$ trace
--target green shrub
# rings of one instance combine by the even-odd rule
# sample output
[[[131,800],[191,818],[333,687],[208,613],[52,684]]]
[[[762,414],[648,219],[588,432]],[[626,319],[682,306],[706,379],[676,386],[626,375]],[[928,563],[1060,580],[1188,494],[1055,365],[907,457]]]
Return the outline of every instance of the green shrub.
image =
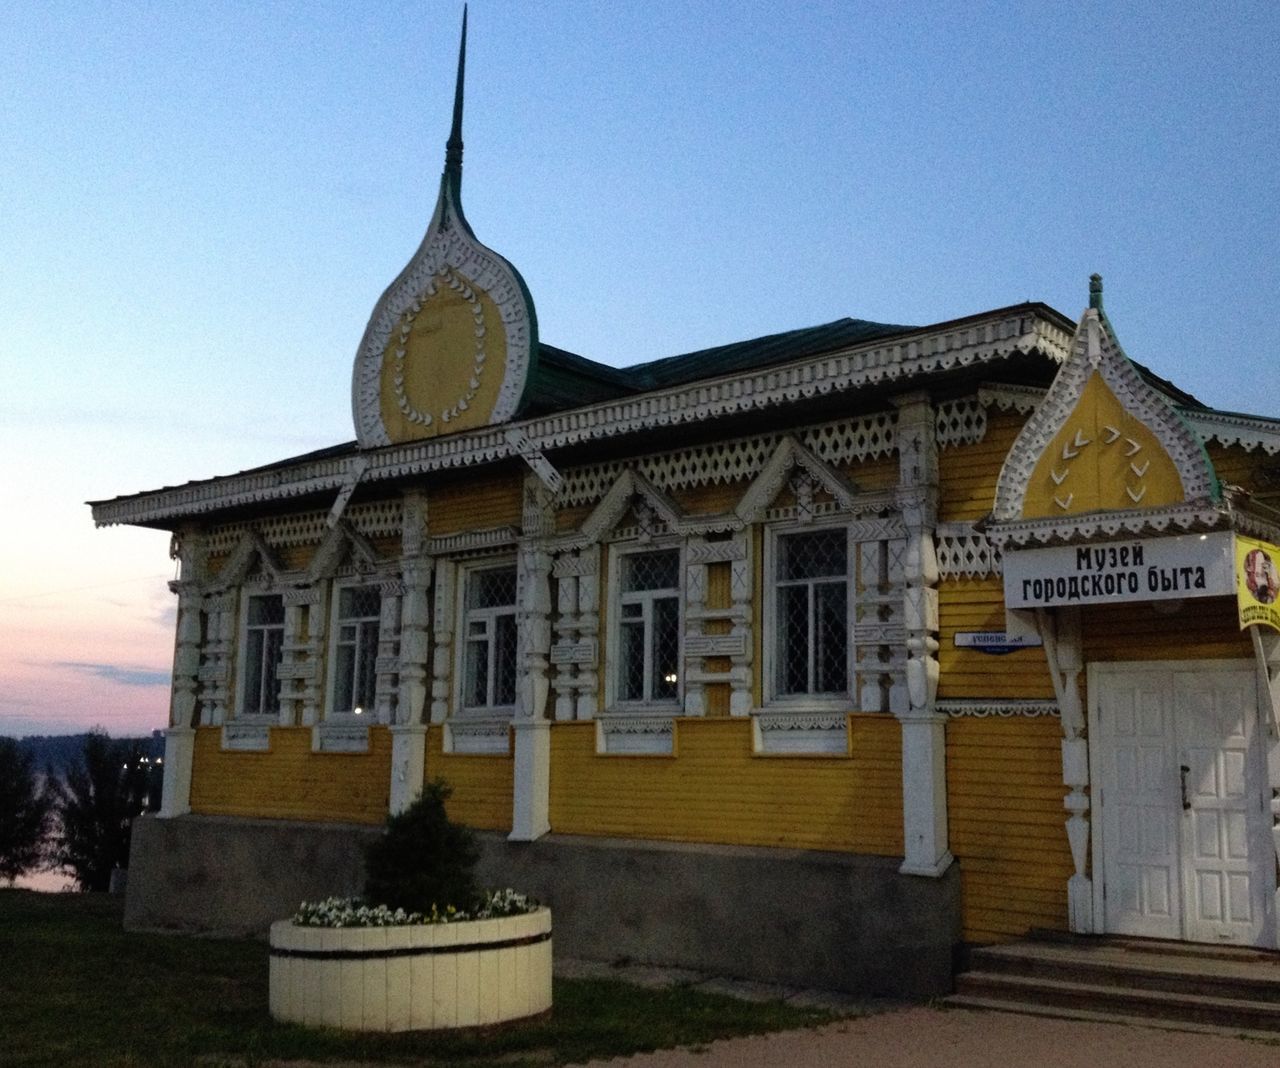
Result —
[[[479,857],[479,848],[472,831],[449,820],[444,805],[452,790],[441,780],[426,785],[417,799],[401,813],[389,817],[383,834],[366,848],[364,899],[369,905],[429,914],[434,906],[441,912],[451,905],[460,910],[471,910],[479,897],[472,872]]]

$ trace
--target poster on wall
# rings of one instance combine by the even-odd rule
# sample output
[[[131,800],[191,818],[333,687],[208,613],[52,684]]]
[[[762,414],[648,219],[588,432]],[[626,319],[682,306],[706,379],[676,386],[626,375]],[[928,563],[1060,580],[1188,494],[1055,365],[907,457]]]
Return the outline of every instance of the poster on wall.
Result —
[[[1235,542],[1235,560],[1237,603],[1241,629],[1255,625],[1268,626],[1280,632],[1280,568],[1280,547],[1236,534]]]

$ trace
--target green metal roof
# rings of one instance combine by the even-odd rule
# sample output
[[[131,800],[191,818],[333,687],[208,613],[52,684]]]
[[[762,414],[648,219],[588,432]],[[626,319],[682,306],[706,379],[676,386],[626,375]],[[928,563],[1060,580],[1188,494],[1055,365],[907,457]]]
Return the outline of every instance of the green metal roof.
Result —
[[[628,395],[771,366],[845,347],[909,333],[919,328],[844,318],[832,322],[682,354],[622,368],[614,368],[541,343],[538,364],[520,413],[521,417],[538,415]]]

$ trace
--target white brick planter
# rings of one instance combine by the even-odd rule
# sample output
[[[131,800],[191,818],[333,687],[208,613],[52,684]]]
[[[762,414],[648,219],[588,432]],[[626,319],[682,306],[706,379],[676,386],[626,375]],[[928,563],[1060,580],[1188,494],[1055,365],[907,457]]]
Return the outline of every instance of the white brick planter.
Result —
[[[386,1031],[457,1028],[493,1024],[535,1015],[550,1009],[552,1002],[551,911],[544,907],[524,915],[496,919],[405,926],[329,928],[295,925],[289,920],[275,922],[270,929],[270,1013],[280,1021],[353,1030]]]

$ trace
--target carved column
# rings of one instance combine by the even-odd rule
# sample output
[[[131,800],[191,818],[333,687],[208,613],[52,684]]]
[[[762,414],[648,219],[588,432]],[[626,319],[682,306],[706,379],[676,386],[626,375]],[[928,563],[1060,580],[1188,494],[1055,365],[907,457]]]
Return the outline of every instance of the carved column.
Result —
[[[549,831],[550,725],[546,715],[550,687],[549,664],[551,641],[551,613],[550,578],[553,561],[544,541],[554,530],[551,492],[531,474],[525,482],[523,535],[517,557],[517,625],[520,675],[514,719],[515,745],[513,775],[513,801],[512,840],[532,841]]]
[[[221,726],[226,720],[229,701],[232,652],[234,640],[236,597],[233,591],[223,590],[206,596],[204,602],[206,624],[201,666],[199,670],[200,694],[200,721],[202,725]]]
[[[1263,701],[1259,726],[1264,732],[1270,802],[1273,848],[1280,861],[1280,635],[1256,625],[1250,628]],[[1276,944],[1280,946],[1280,889],[1275,895]]]
[[[903,873],[939,877],[954,860],[948,847],[944,716],[937,713],[935,705],[938,679],[938,569],[934,541],[938,494],[938,475],[935,413],[926,394],[918,393],[895,398],[898,413],[896,434],[900,465],[898,500],[907,534],[903,573],[904,591],[903,618],[908,656],[906,667],[909,707],[896,713],[902,728],[904,851]]]
[[[200,582],[204,576],[207,557],[204,539],[193,531],[174,539],[180,566],[180,579],[169,584],[170,590],[178,596],[178,604],[169,729],[166,733],[161,807],[158,815],[162,818],[180,816],[190,811],[190,794],[195,732],[194,728],[198,704],[198,679],[202,631]]]
[[[1063,805],[1070,814],[1065,823],[1075,871],[1068,881],[1069,924],[1072,931],[1091,933],[1094,929],[1092,880],[1086,875],[1090,835],[1088,786],[1090,781],[1086,720],[1080,694],[1079,680],[1083,667],[1079,608],[1060,608],[1053,611],[1036,610],[1037,627],[1041,635],[1059,709],[1064,737],[1062,744],[1063,782],[1069,789]]]
[[[704,635],[704,613],[706,606],[708,582],[708,566],[706,556],[707,543],[704,537],[694,536],[689,538],[684,556],[685,562],[685,639],[683,644],[686,652],[683,669],[684,685],[684,713],[688,716],[704,716],[706,712],[706,696],[700,638]]]
[[[399,689],[392,733],[392,769],[389,810],[394,814],[404,810],[419,793],[424,780],[426,728],[424,721],[427,687],[427,668],[430,651],[429,627],[431,608],[428,595],[434,562],[425,552],[426,501],[420,492],[412,491],[405,495],[403,518],[402,547],[403,596],[401,603],[398,666]]]
[[[306,639],[309,608],[317,603],[318,595],[313,588],[301,587],[282,590],[282,598],[285,610],[285,619],[281,658],[278,674],[280,689],[279,726],[292,726],[299,722],[305,700],[306,682],[315,672],[316,664],[308,658],[309,645]]]
[[[435,593],[432,626],[434,637],[431,690],[430,723],[443,724],[448,718],[453,660],[452,650],[456,597],[457,566],[452,560],[437,560],[435,571]]]
[[[552,684],[554,696],[554,714],[556,721],[572,720],[575,714],[577,666],[579,662],[578,647],[579,616],[578,611],[578,582],[579,560],[575,552],[557,554],[553,562],[552,575],[556,582],[557,621],[555,627],[555,641],[551,651],[551,659],[555,672]]]
[[[600,653],[599,627],[600,571],[601,550],[597,544],[578,552],[578,641],[580,652],[577,677],[576,718],[580,720],[593,719],[598,712],[599,696],[599,677],[598,668]]]
[[[378,653],[375,663],[375,714],[378,725],[391,725],[396,719],[395,707],[398,694],[400,659],[399,645],[402,601],[405,587],[400,580],[387,580],[380,583],[380,611]]]
[[[731,659],[731,680],[730,713],[735,716],[748,716],[754,706],[753,681],[754,640],[753,629],[753,596],[754,570],[752,556],[753,541],[750,528],[734,533],[731,544],[730,575],[733,618],[730,635],[738,639],[740,651],[735,651]]]
[[[331,587],[327,582],[310,590],[312,595],[308,603],[307,626],[307,639],[303,645],[305,659],[308,669],[302,676],[302,725],[314,726],[319,723],[323,709],[325,680],[324,676],[325,646],[328,622],[328,605]]]

